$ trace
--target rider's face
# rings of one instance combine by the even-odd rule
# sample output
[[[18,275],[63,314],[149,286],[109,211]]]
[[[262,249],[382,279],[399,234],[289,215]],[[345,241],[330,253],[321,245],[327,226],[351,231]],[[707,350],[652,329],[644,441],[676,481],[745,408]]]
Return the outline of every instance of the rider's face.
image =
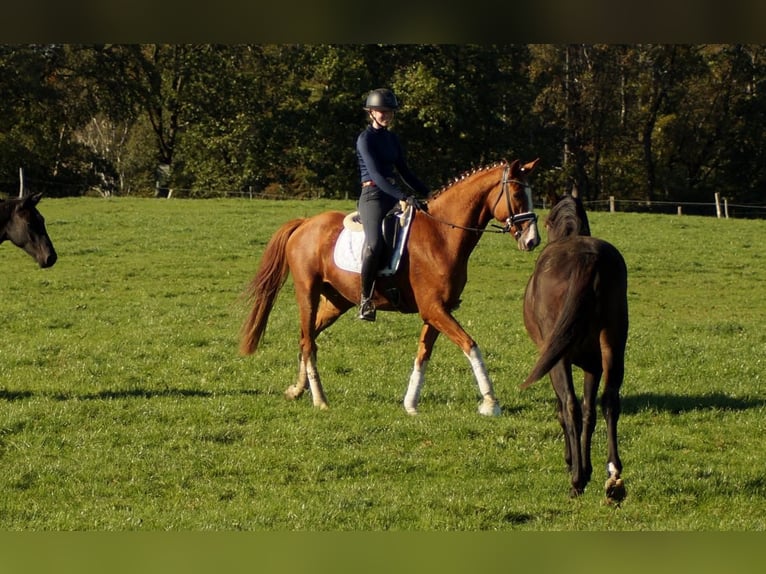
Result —
[[[392,120],[394,116],[394,111],[386,109],[374,109],[369,111],[374,122],[381,126],[385,127],[389,125]]]

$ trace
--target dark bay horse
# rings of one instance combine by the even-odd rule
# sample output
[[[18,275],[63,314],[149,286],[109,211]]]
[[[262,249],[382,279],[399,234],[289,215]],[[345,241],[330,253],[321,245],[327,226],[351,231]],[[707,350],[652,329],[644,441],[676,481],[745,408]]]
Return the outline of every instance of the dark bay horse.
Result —
[[[468,258],[493,218],[504,224],[502,231],[514,233],[519,250],[532,251],[540,242],[528,179],[539,160],[523,165],[516,160],[475,170],[435,193],[427,201],[427,211],[418,211],[412,223],[408,245],[397,272],[389,277],[378,277],[373,296],[377,310],[420,314],[423,322],[417,352],[404,401],[405,411],[415,415],[428,361],[439,333],[443,333],[462,350],[470,363],[482,398],[478,411],[485,415],[500,415],[500,408],[479,347],[450,313],[458,306],[467,278]],[[288,275],[292,274],[300,316],[300,364],[297,382],[286,389],[285,394],[288,399],[299,398],[310,385],[314,407],[328,408],[317,368],[316,337],[356,303],[360,292],[360,274],[338,268],[333,261],[333,249],[343,226],[344,212],[331,211],[286,222],[273,235],[262,256],[259,268],[247,291],[253,306],[242,327],[240,349],[243,354],[253,354],[263,336],[269,315],[277,295]],[[393,287],[398,293],[396,305],[385,296]]]
[[[35,259],[40,267],[45,268],[53,266],[58,258],[45,226],[45,220],[36,207],[43,194],[35,194],[22,198],[0,200],[0,243],[8,240],[22,249]]]
[[[627,269],[621,253],[610,243],[591,236],[588,218],[574,189],[572,194],[558,198],[547,219],[548,242],[540,254],[526,289],[524,303],[524,320],[527,331],[540,350],[539,359],[522,386],[527,387],[548,373],[557,397],[558,418],[565,437],[565,459],[571,473],[571,496],[581,495],[591,476],[591,441],[596,422],[595,401],[602,374],[604,380],[601,407],[606,423],[608,445],[606,495],[608,500],[619,504],[625,496],[625,489],[621,478],[622,466],[618,453],[617,438],[617,424],[620,411],[620,390],[624,374],[624,356],[628,332]],[[572,365],[580,367],[584,373],[582,404],[578,401],[573,385]]]

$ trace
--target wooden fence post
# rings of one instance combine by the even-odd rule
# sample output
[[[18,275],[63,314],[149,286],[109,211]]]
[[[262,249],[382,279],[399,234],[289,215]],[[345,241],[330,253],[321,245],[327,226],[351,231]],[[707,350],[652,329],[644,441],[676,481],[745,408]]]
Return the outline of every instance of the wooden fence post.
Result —
[[[610,212],[613,213],[615,212],[615,200],[614,196],[610,196],[609,199]]]
[[[721,218],[720,194],[720,193],[721,192],[715,192],[715,197],[716,213],[718,218]]]

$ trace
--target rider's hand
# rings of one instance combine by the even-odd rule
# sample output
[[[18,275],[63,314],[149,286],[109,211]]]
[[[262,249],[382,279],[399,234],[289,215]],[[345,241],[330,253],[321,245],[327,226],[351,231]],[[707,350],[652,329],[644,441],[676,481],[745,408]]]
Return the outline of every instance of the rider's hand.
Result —
[[[407,205],[412,206],[415,210],[427,211],[427,205],[423,202],[417,198],[413,196],[407,196],[406,201]]]

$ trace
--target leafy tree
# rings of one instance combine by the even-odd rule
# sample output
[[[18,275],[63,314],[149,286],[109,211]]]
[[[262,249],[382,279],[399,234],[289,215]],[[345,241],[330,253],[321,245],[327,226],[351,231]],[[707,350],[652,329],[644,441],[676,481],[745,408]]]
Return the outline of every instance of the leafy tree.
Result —
[[[734,45],[714,48],[716,56],[724,59],[721,65],[725,66],[721,82],[727,82],[728,94],[727,116],[718,120],[724,123],[719,129],[721,135],[710,143],[716,155],[716,177],[712,186],[724,196],[742,203],[762,203],[766,186],[766,140],[762,137],[766,123],[766,47],[759,45]]]
[[[0,166],[0,179],[7,190],[12,182],[17,185],[19,168],[23,169],[26,192],[43,191],[52,195],[62,195],[82,193],[92,181],[88,174],[89,157],[86,150],[70,137],[80,118],[77,107],[68,99],[57,72],[61,57],[61,47],[31,45],[26,46],[0,46]]]
[[[96,188],[102,193],[152,193],[158,179],[180,196],[211,196],[252,191],[271,195],[349,197],[359,193],[354,141],[367,122],[362,106],[368,89],[392,87],[403,104],[394,128],[403,138],[412,167],[435,189],[463,171],[502,159],[543,159],[534,183],[540,192],[565,189],[574,182],[587,199],[619,198],[644,200],[709,201],[714,190],[734,201],[759,202],[766,184],[766,147],[761,136],[766,122],[766,47],[753,45],[585,44],[553,45],[286,45],[231,45],[105,44],[0,46],[0,179],[7,194],[17,192],[19,166],[24,168],[27,184],[55,194],[80,194]]]
[[[524,46],[446,46],[410,47],[393,77],[393,86],[403,97],[405,106],[401,114],[402,131],[414,157],[433,158],[422,170],[431,181],[443,182],[467,169],[503,159],[528,158],[535,153],[528,138],[527,110],[532,98],[524,71],[529,62],[529,53]]]

